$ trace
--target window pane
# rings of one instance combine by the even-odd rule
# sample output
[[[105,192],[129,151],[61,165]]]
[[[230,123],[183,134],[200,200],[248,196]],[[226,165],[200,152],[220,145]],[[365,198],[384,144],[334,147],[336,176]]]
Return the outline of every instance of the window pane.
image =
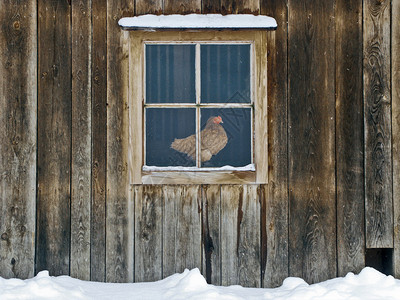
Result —
[[[251,99],[250,94],[250,45],[201,45],[201,102],[206,103],[250,103]]]
[[[209,153],[213,154],[210,160],[202,162],[202,167],[220,167],[228,165],[236,167],[245,166],[252,163],[251,144],[251,108],[203,108],[201,111],[201,121],[202,125],[201,144],[202,157],[206,158]],[[223,133],[217,133],[207,130],[206,123],[212,116],[221,116],[223,123],[217,126],[222,126],[226,134],[227,142],[225,146],[223,142],[225,138]]]
[[[195,103],[195,45],[146,45],[146,103]]]
[[[175,139],[182,139],[195,134],[195,108],[146,108],[146,165],[163,167],[168,166],[196,166],[195,160],[191,159],[187,154],[174,150],[171,146]],[[178,142],[178,146],[184,144],[185,148],[195,152],[195,141],[192,146],[190,142]]]

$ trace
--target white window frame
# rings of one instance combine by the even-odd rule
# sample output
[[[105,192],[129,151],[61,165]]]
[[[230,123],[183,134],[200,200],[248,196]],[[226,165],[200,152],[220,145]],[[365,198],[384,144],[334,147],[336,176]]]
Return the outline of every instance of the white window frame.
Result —
[[[129,75],[129,114],[130,118],[129,125],[129,157],[130,183],[135,184],[234,184],[266,183],[268,166],[267,139],[267,68],[266,31],[257,30],[239,31],[223,30],[225,31],[201,31],[197,32],[175,31],[161,31],[153,32],[131,31],[130,36]],[[212,104],[213,107],[253,107],[251,124],[252,128],[251,150],[252,156],[252,166],[245,168],[185,168],[181,167],[171,168],[149,168],[144,165],[145,157],[145,44],[196,44],[196,48],[203,44],[251,44],[250,62],[251,66],[251,104]],[[199,78],[196,78],[196,103],[189,106],[196,107],[196,133],[200,132],[199,112],[201,107],[207,107],[208,104],[200,104]],[[170,104],[146,104],[147,107],[170,107]],[[196,69],[199,68],[200,58],[198,57],[200,52],[196,50]],[[182,103],[178,103],[173,107],[183,107]],[[201,74],[196,70],[196,77]]]

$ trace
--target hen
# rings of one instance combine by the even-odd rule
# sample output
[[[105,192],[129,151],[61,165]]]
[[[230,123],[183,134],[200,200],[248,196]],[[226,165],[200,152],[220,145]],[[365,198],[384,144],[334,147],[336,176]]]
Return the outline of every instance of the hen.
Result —
[[[208,161],[215,155],[221,151],[226,145],[228,141],[228,138],[224,129],[219,123],[223,123],[220,116],[214,116],[209,118],[204,129],[200,132],[201,142],[201,161],[204,162]],[[196,135],[194,134],[182,139],[176,139],[172,142],[171,147],[175,150],[188,155],[194,160],[196,159]]]

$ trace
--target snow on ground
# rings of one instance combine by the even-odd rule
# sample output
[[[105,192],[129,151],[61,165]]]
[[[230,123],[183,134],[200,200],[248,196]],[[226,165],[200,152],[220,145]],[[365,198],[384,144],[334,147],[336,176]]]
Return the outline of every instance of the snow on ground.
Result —
[[[204,278],[197,269],[187,270],[180,274],[175,274],[161,281],[146,283],[128,283],[124,284],[88,282],[72,278],[68,276],[50,277],[47,271],[42,271],[34,278],[25,280],[15,279],[4,279],[0,277],[0,299],[93,299],[97,300],[108,299],[149,299],[153,300],[164,299],[234,300],[243,299],[249,300],[254,299],[268,299],[281,300],[286,299],[317,300],[347,299],[351,300],[392,299],[400,299],[400,280],[384,275],[372,268],[366,267],[357,275],[350,273],[341,278],[337,278],[309,286],[303,279],[291,277],[286,279],[280,287],[272,289],[250,288],[245,288],[238,286],[221,287],[207,284]]]

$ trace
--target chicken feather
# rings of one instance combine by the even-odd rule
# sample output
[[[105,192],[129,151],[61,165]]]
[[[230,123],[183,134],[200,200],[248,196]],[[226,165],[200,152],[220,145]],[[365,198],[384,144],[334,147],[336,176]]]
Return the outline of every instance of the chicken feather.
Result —
[[[205,127],[200,133],[201,141],[201,161],[204,162],[209,161],[212,157],[218,153],[227,145],[228,139],[224,128],[219,124],[222,123],[222,118],[219,116],[209,118]],[[171,147],[178,152],[185,153],[189,156],[194,160],[196,159],[196,135],[194,134],[184,138],[180,139],[176,139],[172,142]]]

